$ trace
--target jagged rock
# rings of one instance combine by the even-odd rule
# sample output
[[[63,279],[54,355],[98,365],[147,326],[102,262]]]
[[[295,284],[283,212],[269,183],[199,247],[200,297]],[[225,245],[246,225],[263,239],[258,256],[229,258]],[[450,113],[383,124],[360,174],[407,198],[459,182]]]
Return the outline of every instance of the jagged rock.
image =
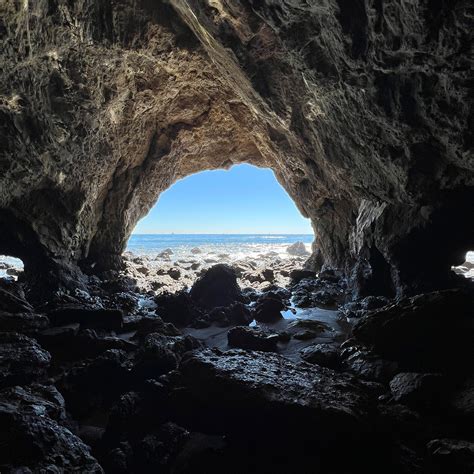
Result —
[[[383,382],[388,383],[400,369],[398,364],[394,361],[388,360],[373,352],[369,351],[366,347],[348,341],[341,346],[340,357],[342,361],[342,368],[353,373],[365,380]]]
[[[269,323],[277,321],[283,318],[281,312],[286,308],[284,304],[279,296],[271,292],[264,295],[260,298],[258,300],[254,310],[254,317],[256,321],[265,323]]]
[[[181,291],[173,294],[169,293],[165,293],[156,297],[155,300],[157,307],[156,313],[165,321],[173,324],[178,327],[188,326],[193,321],[199,318],[202,314],[195,302],[187,291]]]
[[[91,455],[89,447],[67,429],[59,424],[65,419],[64,400],[54,387],[37,386],[25,387],[14,387],[0,391],[0,421],[2,428],[0,448],[0,468],[6,472],[78,472],[103,473],[102,469],[95,458]]]
[[[301,358],[305,361],[313,364],[317,364],[323,367],[327,367],[333,369],[337,369],[340,365],[338,348],[333,345],[325,343],[320,344],[316,344],[306,347],[300,351]]]
[[[465,440],[449,439],[434,439],[427,444],[428,458],[428,467],[430,473],[437,474],[450,474],[455,472],[458,474],[471,474],[474,467],[474,443]]]
[[[242,301],[242,296],[241,291],[237,283],[237,278],[234,269],[227,265],[223,264],[218,264],[207,270],[194,284],[190,293],[192,299],[198,304],[205,308],[210,309],[222,306],[227,306],[237,302]]]
[[[43,315],[32,313],[8,313],[0,310],[0,332],[17,332],[25,334],[34,334],[48,327],[49,325],[49,319]]]
[[[308,252],[304,243],[302,242],[295,242],[286,249],[287,253],[291,255],[298,256],[309,256],[311,252]]]
[[[35,340],[23,335],[16,333],[0,333],[0,388],[15,385],[27,384],[39,380],[44,377],[51,361],[51,357],[49,353],[42,348]]]
[[[6,388],[0,391],[0,402],[4,408],[8,405],[14,406],[24,414],[28,414],[48,417],[58,422],[62,422],[66,420],[65,402],[63,397],[53,385],[47,385],[33,384],[25,387],[17,386]]]
[[[84,418],[97,411],[103,411],[110,407],[122,394],[130,389],[132,381],[131,372],[132,363],[128,355],[123,350],[112,349],[104,352],[94,359],[72,367],[58,381],[57,385],[66,400],[68,411],[77,419]]]
[[[258,328],[253,328],[238,326],[237,327],[230,329],[227,336],[229,346],[231,347],[249,350],[269,352],[277,352],[277,345],[279,338],[278,334],[274,333],[268,333]]]
[[[474,337],[473,312],[474,302],[472,293],[459,290],[445,290],[408,298],[369,313],[355,324],[353,334],[357,340],[373,347],[383,357],[394,360],[411,370],[438,370],[449,367],[454,370],[462,365],[462,361],[472,360],[474,348],[472,344]],[[446,338],[446,326],[456,337]]]
[[[196,339],[190,336],[181,336],[173,337],[151,332],[144,340],[137,353],[135,365],[133,370],[134,376],[144,380],[148,378],[157,378],[162,375],[177,368],[183,354],[194,349],[201,347],[201,343]]]
[[[394,400],[399,403],[405,404],[414,408],[428,408],[439,407],[441,401],[445,395],[446,388],[445,387],[446,381],[441,374],[429,374],[409,373],[403,372],[397,374],[390,382],[390,387]]]

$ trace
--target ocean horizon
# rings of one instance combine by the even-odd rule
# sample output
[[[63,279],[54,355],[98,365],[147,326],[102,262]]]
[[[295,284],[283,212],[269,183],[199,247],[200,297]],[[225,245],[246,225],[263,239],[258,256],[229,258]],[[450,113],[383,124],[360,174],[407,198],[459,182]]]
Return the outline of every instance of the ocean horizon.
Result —
[[[256,259],[260,255],[272,253],[283,258],[290,255],[285,251],[290,245],[296,242],[303,242],[310,253],[314,234],[274,234],[270,233],[236,234],[225,233],[217,234],[206,233],[180,234],[176,233],[152,234],[131,234],[126,250],[135,254],[148,256],[159,253],[168,249],[172,250],[173,259],[187,258],[191,255],[205,257],[209,257],[221,255],[227,255],[231,260],[250,257]]]

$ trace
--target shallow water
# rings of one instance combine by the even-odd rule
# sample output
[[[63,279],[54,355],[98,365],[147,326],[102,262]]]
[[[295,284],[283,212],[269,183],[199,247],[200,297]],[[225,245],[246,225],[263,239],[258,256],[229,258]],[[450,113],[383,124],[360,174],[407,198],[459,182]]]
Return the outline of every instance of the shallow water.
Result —
[[[290,309],[282,312],[283,319],[273,323],[256,323],[256,320],[249,326],[257,326],[270,329],[279,332],[287,330],[291,324],[298,320],[306,320],[317,321],[325,324],[328,328],[321,332],[317,337],[307,340],[300,340],[292,338],[287,342],[282,342],[278,343],[278,352],[288,358],[296,361],[300,359],[300,350],[311,344],[340,342],[345,340],[350,333],[351,329],[351,324],[344,319],[338,311],[334,310],[328,310],[314,307],[316,308],[292,308],[294,312]],[[227,335],[229,328],[225,328],[214,326],[202,329],[186,328],[182,332],[193,336],[205,342],[207,346],[227,350],[232,349],[228,344]]]

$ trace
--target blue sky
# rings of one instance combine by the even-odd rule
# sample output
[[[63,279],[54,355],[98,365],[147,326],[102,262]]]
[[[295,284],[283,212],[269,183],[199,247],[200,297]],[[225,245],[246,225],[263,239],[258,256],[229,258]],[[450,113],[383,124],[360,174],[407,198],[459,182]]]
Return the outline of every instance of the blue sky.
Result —
[[[207,171],[195,174],[177,182],[170,188],[162,193],[157,203],[145,218],[140,221],[133,233],[284,233],[313,234],[309,219],[303,218],[290,197],[277,181],[272,171],[244,164],[235,166],[228,170]]]

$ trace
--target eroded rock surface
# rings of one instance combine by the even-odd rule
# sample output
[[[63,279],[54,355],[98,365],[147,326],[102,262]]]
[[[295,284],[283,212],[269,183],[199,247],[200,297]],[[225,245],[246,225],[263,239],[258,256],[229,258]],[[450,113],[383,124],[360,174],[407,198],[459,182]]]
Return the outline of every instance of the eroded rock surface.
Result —
[[[473,247],[472,218],[474,171],[472,148],[472,113],[468,97],[471,62],[466,47],[472,27],[468,1],[456,2],[456,9],[444,2],[318,2],[228,2],[172,0],[168,3],[140,1],[28,2],[3,1],[1,7],[1,72],[0,111],[2,135],[0,193],[0,251],[24,259],[26,278],[47,288],[55,282],[82,281],[76,263],[91,271],[118,266],[130,231],[166,188],[178,179],[200,170],[226,168],[241,161],[272,168],[303,214],[311,218],[318,239],[311,261],[315,269],[324,264],[345,269],[360,294],[417,293],[420,289],[449,285],[449,268],[463,262],[465,251]],[[47,277],[35,278],[38,269],[44,269]]]

